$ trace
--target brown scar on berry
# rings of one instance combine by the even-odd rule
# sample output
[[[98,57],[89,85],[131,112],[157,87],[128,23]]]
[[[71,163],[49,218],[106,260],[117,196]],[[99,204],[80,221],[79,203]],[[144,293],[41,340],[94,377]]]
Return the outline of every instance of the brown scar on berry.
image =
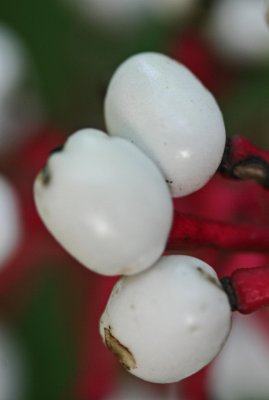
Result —
[[[212,276],[200,267],[197,267],[197,270],[203,277],[204,278],[210,283],[216,286],[220,289],[222,290],[222,287],[219,282],[216,278]]]
[[[118,359],[118,360],[123,367],[128,371],[137,367],[135,359],[133,355],[127,347],[122,344],[119,340],[112,335],[111,331],[111,327],[109,326],[108,328],[104,328],[104,333],[105,343],[107,347]]]

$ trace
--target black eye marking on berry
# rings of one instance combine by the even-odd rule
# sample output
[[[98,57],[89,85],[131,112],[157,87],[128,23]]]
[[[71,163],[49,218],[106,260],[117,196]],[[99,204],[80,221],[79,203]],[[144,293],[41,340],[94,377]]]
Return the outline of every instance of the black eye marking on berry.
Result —
[[[238,302],[236,294],[230,278],[226,276],[222,278],[221,279],[220,281],[224,291],[225,292],[227,296],[231,307],[231,311],[237,311],[238,309]]]
[[[64,144],[60,144],[62,145],[59,145],[54,148],[49,152],[49,156],[54,155],[52,154],[58,153],[62,151],[63,151],[64,147]]]
[[[218,280],[205,271],[200,267],[197,267],[197,270],[207,281],[221,289],[222,289],[221,285],[219,284]]]

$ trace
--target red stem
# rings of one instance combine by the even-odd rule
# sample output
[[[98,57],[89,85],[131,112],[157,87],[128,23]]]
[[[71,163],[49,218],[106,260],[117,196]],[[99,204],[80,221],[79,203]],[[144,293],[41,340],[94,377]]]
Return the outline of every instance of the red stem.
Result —
[[[229,278],[226,277],[221,280],[227,293],[234,310],[236,310],[243,314],[249,314],[269,305],[269,265],[264,267],[260,267],[243,269],[238,269],[233,272]]]
[[[269,152],[258,148],[247,139],[241,136],[235,136],[227,140],[226,147],[222,162],[219,168],[219,172],[225,176],[230,178],[244,180],[251,179],[256,181],[265,187],[269,189]]]
[[[269,227],[252,225],[240,225],[214,221],[180,213],[175,212],[173,225],[166,249],[167,253],[181,251],[183,249],[187,249],[199,247],[213,247],[221,249],[234,250],[241,250],[267,252],[269,249]]]

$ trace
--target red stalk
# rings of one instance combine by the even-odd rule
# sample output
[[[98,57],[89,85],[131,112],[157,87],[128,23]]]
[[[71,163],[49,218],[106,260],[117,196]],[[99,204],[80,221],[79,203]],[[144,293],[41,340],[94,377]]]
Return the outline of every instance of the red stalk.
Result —
[[[186,249],[201,247],[213,247],[221,249],[234,250],[241,250],[266,252],[269,251],[269,227],[264,226],[232,224],[210,220],[175,212],[173,225],[165,252],[179,252]]]
[[[263,267],[236,269],[229,277],[222,278],[222,283],[227,293],[234,310],[238,311],[243,314],[249,314],[269,305],[269,266]]]

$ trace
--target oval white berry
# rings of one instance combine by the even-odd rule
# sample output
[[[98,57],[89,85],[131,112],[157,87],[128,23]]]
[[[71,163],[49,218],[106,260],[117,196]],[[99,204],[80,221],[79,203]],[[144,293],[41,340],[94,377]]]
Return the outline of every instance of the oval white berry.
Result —
[[[50,231],[66,250],[87,267],[95,271],[106,275],[127,274],[132,274],[149,267],[159,258],[164,249],[171,225],[172,215],[172,205],[169,190],[161,174],[153,162],[131,143],[121,138],[111,138],[103,132],[92,129],[85,129],[71,136],[68,140],[62,151],[52,155],[49,159],[47,165],[37,178],[35,184],[35,198],[38,210],[45,224]]]
[[[4,266],[5,262],[9,259],[16,250],[19,244],[22,237],[22,225],[17,196],[10,183],[2,176],[0,176],[0,243],[0,267]]]
[[[132,57],[123,63],[115,73],[109,85],[105,101],[105,115],[108,132],[114,136],[122,136],[132,141],[154,160],[160,168],[170,186],[174,197],[186,195],[199,189],[207,182],[216,171],[221,161],[225,144],[225,129],[222,115],[214,98],[209,92],[187,68],[173,60],[161,54],[155,53],[143,53]]]
[[[269,58],[269,34],[265,16],[265,0],[217,0],[213,4],[209,19],[208,28],[208,35],[210,40],[216,51],[223,57],[231,61],[239,63],[255,63]]]
[[[145,380],[158,383],[166,383],[178,381],[198,371],[211,361],[220,351],[230,331],[231,321],[231,313],[228,298],[223,290],[214,270],[203,262],[195,258],[186,256],[172,256],[161,258],[152,268],[136,276],[123,278],[115,285],[106,308],[100,322],[100,332],[107,347],[116,354],[122,364],[133,374]]]

